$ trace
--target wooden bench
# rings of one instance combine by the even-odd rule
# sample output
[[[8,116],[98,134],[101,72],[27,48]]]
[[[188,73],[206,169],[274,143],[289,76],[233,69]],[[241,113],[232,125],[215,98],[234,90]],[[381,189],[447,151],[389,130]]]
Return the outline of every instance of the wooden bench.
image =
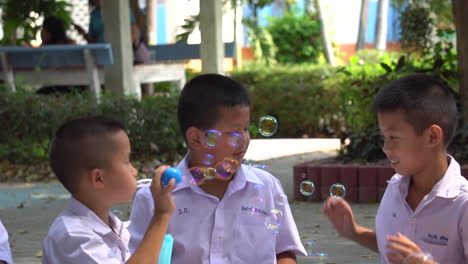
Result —
[[[97,102],[99,102],[100,96],[100,84],[104,83],[104,75],[102,66],[113,64],[113,59],[110,44],[106,43],[100,44],[78,45],[49,45],[36,48],[32,47],[0,47],[0,63],[2,71],[0,77],[8,86],[13,92],[16,91],[16,80],[20,80],[24,83],[37,87],[53,85],[89,85],[94,95]]]

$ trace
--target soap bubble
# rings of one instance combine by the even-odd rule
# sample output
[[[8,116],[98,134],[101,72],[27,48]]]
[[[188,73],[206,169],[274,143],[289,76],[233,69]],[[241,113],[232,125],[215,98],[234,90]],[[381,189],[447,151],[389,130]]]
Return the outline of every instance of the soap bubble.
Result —
[[[258,128],[261,135],[267,137],[271,137],[276,131],[278,127],[277,119],[275,117],[271,116],[264,116],[260,118],[260,120]]]
[[[346,193],[346,189],[344,185],[339,183],[338,183],[331,185],[329,192],[330,196],[335,198],[339,198],[343,199],[345,197]]]
[[[277,208],[269,210],[266,214],[265,224],[267,228],[267,229],[277,234],[279,233],[279,229],[283,222],[283,211]]]
[[[203,143],[205,147],[210,148],[214,148],[216,145],[218,139],[221,135],[221,132],[217,130],[213,129],[211,129],[204,132]]]
[[[231,146],[236,147],[237,147],[242,143],[243,139],[242,135],[238,133],[234,132],[233,133],[229,133],[228,138],[228,142]]]
[[[205,154],[203,161],[202,161],[204,165],[209,166],[213,165],[214,161],[214,156],[210,154]]]
[[[314,193],[315,189],[315,187],[314,183],[308,180],[302,181],[299,187],[300,192],[305,196],[310,196]]]
[[[235,173],[237,169],[240,165],[238,160],[228,157],[221,162],[216,165],[216,169],[218,178],[220,179],[227,180],[231,178]]]

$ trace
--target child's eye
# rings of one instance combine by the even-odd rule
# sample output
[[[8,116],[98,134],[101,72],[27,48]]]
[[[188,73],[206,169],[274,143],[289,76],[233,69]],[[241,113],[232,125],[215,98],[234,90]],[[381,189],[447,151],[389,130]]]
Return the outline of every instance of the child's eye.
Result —
[[[394,136],[390,136],[390,138],[389,136],[390,140],[394,141],[398,139],[398,137]]]

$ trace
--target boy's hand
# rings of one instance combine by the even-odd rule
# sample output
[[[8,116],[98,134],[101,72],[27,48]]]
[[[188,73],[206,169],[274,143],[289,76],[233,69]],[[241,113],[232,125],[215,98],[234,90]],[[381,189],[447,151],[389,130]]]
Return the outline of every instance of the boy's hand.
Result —
[[[175,204],[172,198],[172,192],[175,187],[175,179],[171,179],[168,185],[162,188],[161,182],[161,178],[164,171],[170,166],[161,166],[155,170],[152,182],[150,188],[154,200],[155,208],[155,214],[164,215],[172,215],[175,209]]]
[[[322,213],[327,217],[332,224],[336,231],[341,235],[349,239],[353,240],[357,233],[356,229],[357,229],[352,210],[350,206],[344,199],[339,199],[330,197],[323,203],[323,209]]]
[[[388,235],[387,238],[388,243],[385,248],[390,249],[386,254],[386,255],[391,264],[412,264],[435,263],[426,256],[419,246],[407,237],[401,233],[397,233],[397,235]]]

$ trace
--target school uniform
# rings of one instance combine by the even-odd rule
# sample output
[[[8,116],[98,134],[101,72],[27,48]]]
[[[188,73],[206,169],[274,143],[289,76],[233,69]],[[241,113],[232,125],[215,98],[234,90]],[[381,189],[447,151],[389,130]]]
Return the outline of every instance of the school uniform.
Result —
[[[111,264],[118,263],[125,263],[131,255],[128,249],[129,236],[129,232],[122,222],[114,215],[110,212],[110,226],[104,223],[94,212],[77,200],[72,197],[66,209],[56,218],[43,242],[43,252],[42,263],[46,264],[99,263]]]
[[[11,251],[8,240],[8,235],[7,231],[3,225],[1,221],[0,222],[0,261],[3,261],[7,263],[8,264],[13,264],[12,256]]]
[[[448,168],[443,177],[423,199],[414,211],[406,202],[410,181],[410,177],[397,174],[390,179],[376,217],[376,230],[378,246],[381,258],[381,263],[388,263],[385,253],[389,250],[385,248],[387,235],[394,235],[399,232],[405,235],[419,246],[422,250],[431,254],[434,260],[440,263],[446,263],[455,264],[468,263],[468,181],[461,174],[460,165],[449,155],[450,163]]]
[[[221,200],[214,196],[206,193],[195,184],[191,183],[193,179],[187,167],[187,159],[183,159],[178,166],[184,176],[184,181],[177,185],[172,195],[176,205],[176,211],[171,218],[168,233],[172,234],[174,241],[172,259],[172,264],[182,264],[188,263],[195,264],[242,263],[269,264],[276,263],[276,255],[286,251],[292,251],[299,255],[307,255],[301,242],[287,199],[283,203],[284,192],[280,182],[268,172],[245,165],[240,166]],[[131,252],[135,250],[141,241],[154,213],[154,204],[149,187],[144,187],[137,192],[133,205],[129,229],[131,236],[129,247]],[[282,212],[272,217],[271,211],[276,209]]]

